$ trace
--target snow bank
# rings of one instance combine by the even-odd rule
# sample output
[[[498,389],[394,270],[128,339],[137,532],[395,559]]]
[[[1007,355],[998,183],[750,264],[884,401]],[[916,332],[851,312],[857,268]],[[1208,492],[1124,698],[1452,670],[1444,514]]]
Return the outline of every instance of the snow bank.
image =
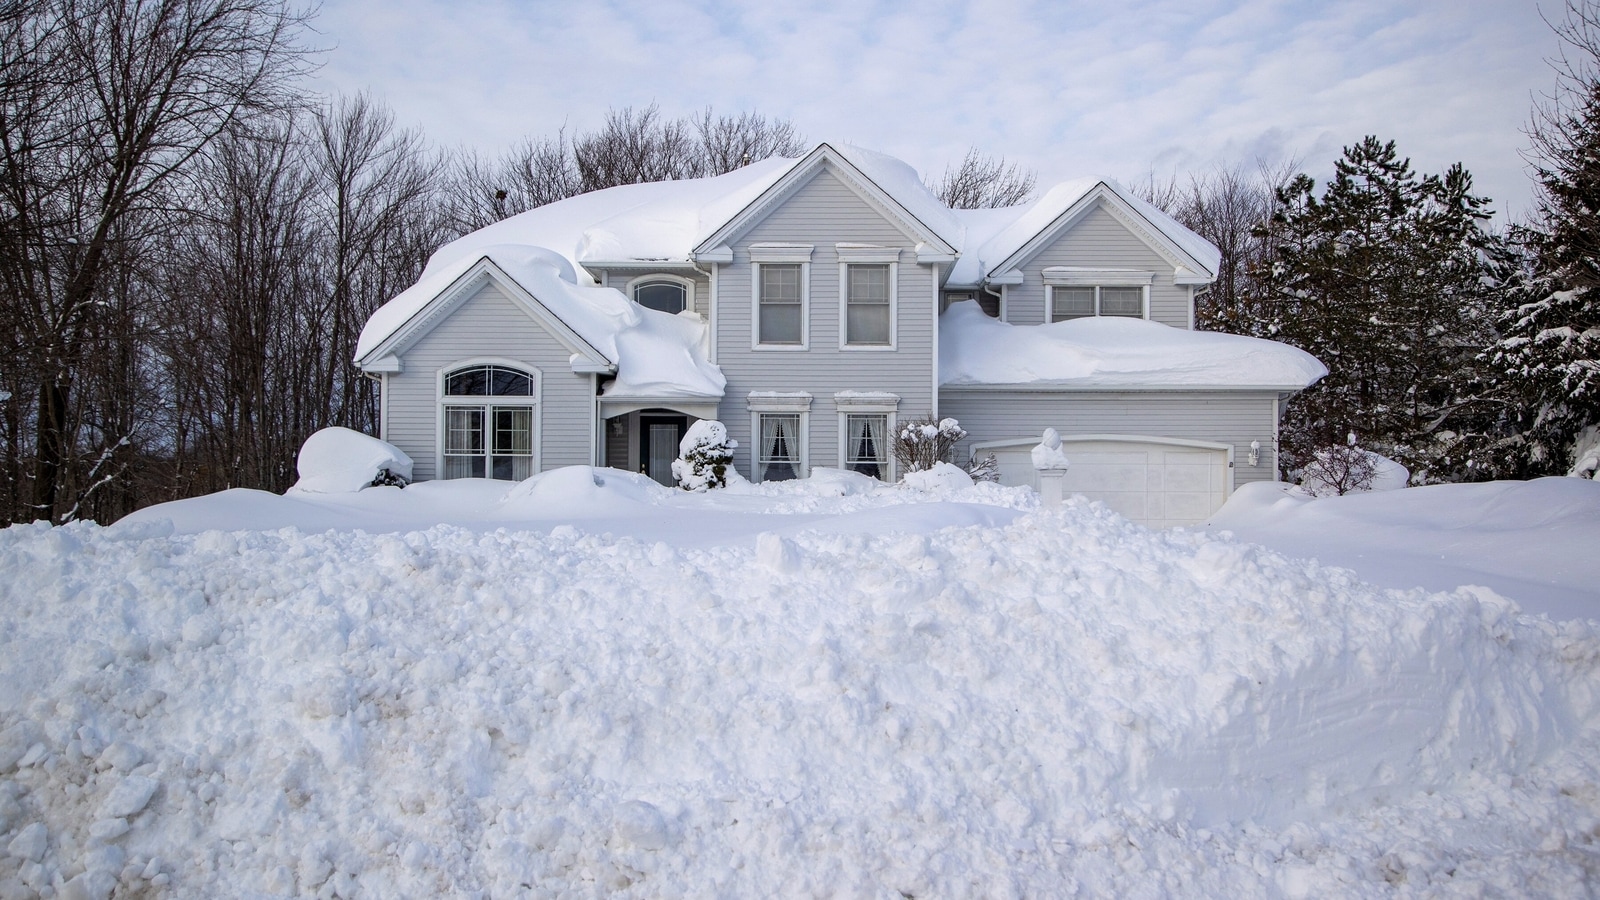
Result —
[[[1015,326],[986,316],[975,301],[954,302],[940,318],[940,378],[943,385],[1057,385],[1065,387],[1258,387],[1293,391],[1307,387],[1327,373],[1326,367],[1307,352],[1281,343],[1238,335],[1177,329],[1152,321],[1118,317],[1092,317],[1034,326]]]
[[[1600,618],[1600,541],[1600,484],[1583,479],[1543,478],[1529,481],[1437,485],[1316,499],[1284,483],[1242,484],[1204,526],[1286,553],[1353,569],[1366,579],[1387,587],[1441,590],[1467,584],[1486,585],[1529,611],[1561,618]]]
[[[949,491],[973,487],[974,480],[962,469],[948,462],[938,461],[929,469],[905,473],[902,480],[906,486],[919,491]]]
[[[329,427],[314,433],[304,442],[297,458],[297,471],[300,477],[290,491],[317,493],[355,492],[370,486],[381,472],[388,472],[406,481],[412,479],[413,461],[400,449],[379,439],[343,427]]]
[[[975,896],[1164,895],[1579,894],[1590,881],[1600,820],[1595,724],[1600,646],[1589,625],[1520,618],[1490,591],[1382,592],[1329,569],[1198,532],[1151,532],[1074,499],[1006,526],[854,533],[766,532],[754,541],[699,549],[558,527],[544,533],[437,528],[403,535],[282,531],[172,535],[149,524],[9,528],[0,539],[0,847],[0,887],[88,894],[421,896],[542,894]],[[587,503],[612,473],[576,468],[518,488],[527,502]]]

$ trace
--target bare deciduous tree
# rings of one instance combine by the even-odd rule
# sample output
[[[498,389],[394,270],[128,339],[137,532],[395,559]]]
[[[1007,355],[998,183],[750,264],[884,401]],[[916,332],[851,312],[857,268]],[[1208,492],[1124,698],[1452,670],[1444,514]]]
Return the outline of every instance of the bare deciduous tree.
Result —
[[[1016,163],[1007,163],[1003,156],[991,157],[971,147],[958,167],[948,167],[940,180],[928,185],[944,204],[954,209],[998,208],[1021,204],[1032,197],[1036,183],[1035,172],[1020,169]]]
[[[53,518],[77,515],[86,492],[101,483],[100,462],[134,436],[100,430],[124,418],[115,414],[88,421],[89,408],[119,401],[109,397],[87,404],[74,394],[91,362],[128,355],[130,338],[119,331],[108,291],[139,257],[135,247],[161,229],[173,183],[221,132],[247,117],[292,103],[289,84],[307,68],[299,41],[306,15],[281,0],[44,0],[7,6],[5,45],[8,77],[0,78],[0,277],[17,354],[11,358],[28,390],[10,402],[31,407],[34,417],[32,447],[31,495],[15,516]]]

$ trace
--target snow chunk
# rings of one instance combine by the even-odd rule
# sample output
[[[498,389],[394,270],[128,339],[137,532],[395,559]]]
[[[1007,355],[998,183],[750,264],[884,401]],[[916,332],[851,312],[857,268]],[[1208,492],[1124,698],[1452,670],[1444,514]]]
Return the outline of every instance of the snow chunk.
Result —
[[[368,487],[381,472],[388,472],[410,482],[413,471],[413,462],[408,455],[393,445],[373,437],[343,427],[329,427],[321,430],[308,437],[298,455],[297,468],[300,478],[289,490],[312,493],[350,493]]]
[[[14,859],[36,862],[42,858],[47,848],[48,832],[45,824],[34,822],[23,828],[7,845],[7,852]]]
[[[671,843],[671,834],[665,818],[659,809],[650,803],[636,800],[622,803],[615,808],[613,816],[615,830],[618,837],[645,850],[665,850]]]
[[[940,318],[940,379],[946,386],[1031,384],[1070,387],[1257,387],[1285,390],[1304,389],[1328,373],[1326,367],[1308,352],[1277,342],[1226,333],[1189,331],[1146,320],[1110,316],[1085,318],[1034,326],[1015,326],[986,316],[975,301],[954,302]]]
[[[121,780],[112,790],[101,805],[99,813],[102,819],[124,818],[137,814],[145,808],[160,785],[157,779],[136,775],[129,775]]]
[[[916,490],[929,493],[947,493],[974,487],[974,481],[965,471],[950,463],[941,461],[935,463],[931,469],[907,473],[902,480],[904,484]]]

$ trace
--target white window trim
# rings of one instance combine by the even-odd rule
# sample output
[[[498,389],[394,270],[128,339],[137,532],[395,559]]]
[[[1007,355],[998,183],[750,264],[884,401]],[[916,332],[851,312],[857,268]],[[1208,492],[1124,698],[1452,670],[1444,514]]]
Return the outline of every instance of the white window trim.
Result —
[[[482,407],[501,406],[526,406],[532,408],[532,474],[542,473],[542,370],[526,362],[500,357],[474,357],[445,364],[436,371],[435,480],[445,480],[445,447],[447,424],[446,408],[454,406]],[[533,394],[525,398],[507,397],[502,399],[509,402],[496,403],[494,397],[469,395],[445,396],[445,376],[462,369],[490,365],[518,370],[532,376]]]
[[[1106,316],[1101,311],[1101,289],[1107,287],[1139,287],[1141,291],[1141,310],[1140,319],[1150,320],[1150,287],[1147,283],[1142,285],[1130,284],[1097,283],[1093,284],[1047,284],[1045,303],[1045,324],[1055,323],[1054,314],[1054,292],[1057,287],[1094,287],[1094,313],[1090,316],[1081,316],[1075,318],[1093,318]],[[1134,318],[1125,316],[1110,316],[1118,318]]]
[[[894,351],[897,347],[897,307],[898,264],[895,260],[898,256],[898,251],[889,251],[895,258],[884,258],[885,254],[880,252],[877,258],[851,258],[847,261],[842,252],[839,267],[838,337],[840,351]],[[848,297],[849,288],[848,275],[849,266],[858,264],[888,264],[889,340],[887,344],[849,343],[847,339]]]
[[[695,283],[690,279],[679,275],[667,273],[649,273],[636,276],[628,281],[625,288],[625,294],[630,301],[639,305],[635,295],[636,288],[647,283],[662,282],[676,283],[685,289],[685,310],[697,312],[695,304]]]
[[[761,436],[760,419],[763,414],[799,414],[799,467],[797,473],[798,478],[809,478],[809,420],[812,395],[806,392],[750,392],[747,399],[747,407],[750,413],[750,481],[759,483],[761,472]]]
[[[893,450],[893,442],[897,433],[897,409],[900,398],[894,394],[871,392],[842,392],[834,395],[834,401],[837,412],[838,440],[838,468],[847,469],[848,415],[879,414],[886,416],[886,450],[885,482],[892,484],[899,480]]]
[[[751,245],[748,250],[750,258],[750,290],[751,308],[750,329],[751,349],[759,351],[805,351],[809,349],[810,269],[813,244],[779,244],[763,243]],[[760,338],[760,311],[761,266],[766,263],[800,265],[801,334],[799,343],[761,343]]]

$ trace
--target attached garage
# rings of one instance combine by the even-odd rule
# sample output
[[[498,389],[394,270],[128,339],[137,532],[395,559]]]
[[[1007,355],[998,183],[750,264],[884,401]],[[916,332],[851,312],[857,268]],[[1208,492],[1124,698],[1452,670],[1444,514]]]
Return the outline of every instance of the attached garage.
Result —
[[[1079,494],[1103,503],[1130,520],[1152,527],[1199,524],[1221,507],[1233,488],[1231,444],[1134,435],[1062,435],[1062,446],[1071,464],[1063,484],[1068,495]],[[1038,437],[974,443],[973,452],[978,458],[993,453],[997,459],[1002,483],[1038,487],[1038,477],[1031,460],[1031,449],[1039,443]]]

